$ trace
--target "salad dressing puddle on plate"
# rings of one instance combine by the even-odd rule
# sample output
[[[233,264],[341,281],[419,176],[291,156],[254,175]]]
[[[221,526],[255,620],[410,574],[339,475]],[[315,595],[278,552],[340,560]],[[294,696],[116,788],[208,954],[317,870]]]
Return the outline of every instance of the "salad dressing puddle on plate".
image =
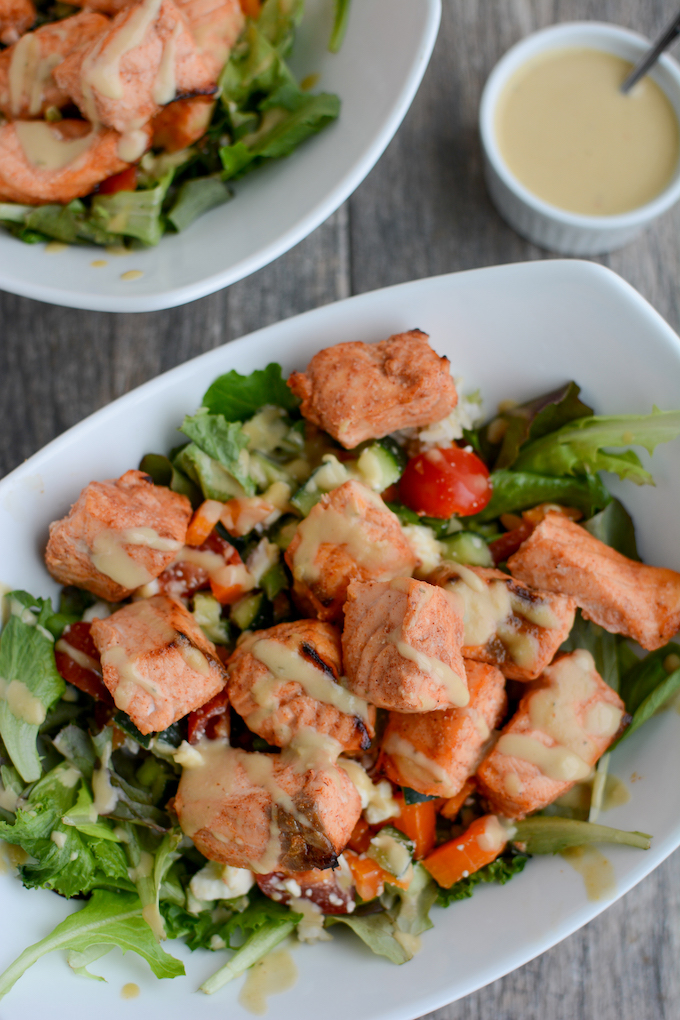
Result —
[[[250,1013],[263,1016],[268,1010],[267,998],[271,995],[281,993],[290,989],[295,985],[298,977],[297,967],[290,952],[284,949],[271,952],[248,971],[238,998],[239,1004]]]
[[[596,848],[591,846],[569,848],[561,851],[560,856],[564,859],[583,877],[588,900],[595,901],[612,898],[616,895],[616,879],[614,869],[610,861]]]
[[[128,1000],[136,998],[140,995],[140,987],[135,983],[126,983],[121,990],[121,998]]]
[[[500,96],[496,114],[495,131],[502,157],[512,174],[537,197],[557,207],[578,214],[597,216],[618,215],[646,205],[666,188],[676,171],[680,149],[678,118],[668,97],[650,76],[645,77],[625,96],[619,88],[633,65],[618,56],[595,49],[573,47],[548,51],[530,60],[513,75]]]

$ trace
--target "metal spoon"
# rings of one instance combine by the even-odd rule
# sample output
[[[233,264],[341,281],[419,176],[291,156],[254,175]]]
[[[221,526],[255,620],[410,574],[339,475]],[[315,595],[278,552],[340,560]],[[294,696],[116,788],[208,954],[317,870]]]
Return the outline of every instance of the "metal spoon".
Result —
[[[660,56],[680,34],[680,13],[678,13],[636,65],[621,86],[621,93],[627,94],[639,79],[645,75],[656,62]]]

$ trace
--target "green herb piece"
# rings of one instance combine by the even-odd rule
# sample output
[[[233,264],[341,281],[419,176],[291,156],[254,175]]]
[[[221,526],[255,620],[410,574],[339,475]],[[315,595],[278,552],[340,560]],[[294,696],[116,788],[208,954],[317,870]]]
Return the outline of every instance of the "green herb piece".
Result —
[[[221,178],[220,174],[190,179],[180,186],[176,200],[168,214],[168,219],[178,231],[184,230],[189,226],[199,217],[209,210],[225,203],[233,197],[233,193]]]
[[[630,832],[575,819],[555,817],[535,816],[515,822],[516,831],[512,842],[524,844],[527,854],[542,854],[557,853],[569,847],[583,846],[592,843],[613,843],[626,845],[645,850],[650,848],[652,836],[635,831]]]
[[[241,486],[247,495],[254,495],[255,487],[247,472],[247,454],[243,452],[248,443],[248,438],[242,431],[239,422],[228,422],[222,414],[211,414],[206,408],[202,408],[194,415],[185,417],[180,430],[186,435],[208,456],[219,463]]]
[[[245,376],[233,370],[218,377],[206,391],[202,402],[211,414],[220,414],[229,422],[244,422],[265,405],[275,405],[291,411],[297,407],[299,402],[287,385],[282,375],[281,365],[271,362],[263,369],[258,369]]]
[[[338,53],[341,48],[346,32],[349,20],[351,0],[334,0],[334,22],[332,31],[328,46],[329,51],[333,53]]]
[[[659,444],[676,438],[680,433],[680,411],[662,412],[655,407],[650,415],[591,416],[576,420],[551,433],[524,446],[514,465],[517,470],[557,476],[592,474],[601,470],[615,473],[622,479],[628,479],[638,484],[653,484],[652,476],[642,465],[636,453],[630,449],[620,454],[605,452],[605,447],[627,447],[633,445],[642,446],[651,454]]]
[[[136,895],[97,890],[83,909],[71,915],[58,925],[50,935],[26,949],[0,977],[0,999],[4,996],[31,965],[44,955],[57,949],[84,952],[91,950],[93,946],[119,947],[124,952],[132,950],[145,959],[158,978],[173,978],[186,973],[183,964],[163,951],[155,940],[148,926],[142,917],[142,905]]]
[[[26,783],[40,778],[42,769],[36,743],[40,725],[45,721],[48,711],[61,697],[67,687],[56,668],[52,635],[46,625],[53,614],[50,600],[35,599],[26,592],[16,591],[7,595],[11,613],[0,638],[0,735],[13,764]]]
[[[584,526],[589,533],[628,558],[639,562],[633,520],[618,499],[614,498],[605,509],[584,522]]]
[[[481,883],[495,882],[503,885],[523,870],[526,863],[529,858],[528,854],[514,852],[507,852],[502,855],[492,862],[446,889],[438,888],[438,902],[440,906],[447,907],[453,902],[469,898],[473,895],[475,887]]]

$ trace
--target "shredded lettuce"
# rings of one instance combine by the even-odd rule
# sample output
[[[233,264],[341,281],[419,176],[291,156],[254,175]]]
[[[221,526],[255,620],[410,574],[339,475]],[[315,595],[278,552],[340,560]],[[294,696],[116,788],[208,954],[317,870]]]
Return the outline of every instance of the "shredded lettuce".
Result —
[[[329,51],[336,54],[341,48],[347,29],[349,18],[351,0],[334,0],[335,12],[332,32],[328,46]]]
[[[515,513],[545,502],[553,502],[574,507],[583,511],[588,517],[607,506],[611,497],[598,475],[587,474],[582,477],[552,477],[548,472],[538,473],[531,471],[503,469],[492,473],[491,478],[493,489],[491,500],[483,510],[469,519],[463,518],[467,527],[470,520],[481,524],[491,521],[505,513]]]
[[[387,957],[391,962],[399,965],[408,962],[413,956],[413,950],[397,938],[398,929],[387,913],[382,912],[364,915],[351,914],[345,915],[331,915],[326,918],[326,927],[341,923],[348,927],[377,955]]]
[[[256,489],[248,474],[248,462],[245,450],[248,444],[248,438],[242,431],[239,422],[228,422],[222,414],[210,414],[205,408],[201,408],[195,415],[185,417],[181,429],[203,453],[221,465],[242,487],[248,495],[252,495]]]
[[[634,524],[631,517],[618,499],[612,499],[605,509],[584,522],[584,527],[595,537],[630,559],[640,561],[637,549]]]
[[[233,197],[233,193],[222,180],[220,175],[209,175],[205,177],[189,179],[182,184],[175,202],[168,214],[168,219],[178,231],[184,230],[205,212],[227,202]]]
[[[164,232],[164,226],[161,216],[163,203],[174,173],[171,169],[155,187],[137,191],[122,191],[109,195],[97,195],[92,199],[91,216],[91,223],[112,235],[123,235],[135,238],[150,246],[157,245]]]
[[[680,644],[670,643],[661,648],[649,653],[630,667],[621,678],[619,692],[624,701],[627,711],[632,717],[628,727],[612,746],[612,749],[633,733],[659,710],[668,699],[680,689],[680,665],[674,669],[675,663],[680,663]]]
[[[652,836],[635,831],[630,832],[575,819],[552,816],[534,816],[515,823],[516,829],[513,841],[524,846],[528,854],[554,854],[571,847],[584,846],[591,843],[615,843],[646,850],[650,848]]]
[[[454,884],[448,889],[438,887],[437,901],[440,906],[447,907],[452,903],[472,896],[477,884],[494,882],[503,885],[523,870],[526,863],[529,858],[528,854],[508,851],[489,864]]]

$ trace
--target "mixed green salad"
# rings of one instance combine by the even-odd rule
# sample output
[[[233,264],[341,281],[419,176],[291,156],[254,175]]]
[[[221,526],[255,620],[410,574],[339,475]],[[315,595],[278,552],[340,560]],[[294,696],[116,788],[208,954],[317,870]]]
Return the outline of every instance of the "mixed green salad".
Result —
[[[68,586],[56,602],[17,590],[4,597],[7,614],[0,641],[0,836],[10,848],[20,881],[28,889],[44,889],[83,903],[48,936],[25,950],[0,977],[0,998],[38,958],[56,949],[65,950],[74,974],[87,975],[89,966],[115,946],[142,956],[159,979],[184,975],[184,965],[164,949],[165,939],[181,938],[191,948],[216,952],[221,964],[201,989],[210,994],[245,971],[302,926],[303,914],[267,896],[257,883],[247,893],[224,899],[201,898],[195,877],[210,864],[182,832],[172,806],[181,772],[176,753],[187,737],[187,718],[161,733],[143,736],[129,717],[63,680],[55,661],[55,644],[66,628],[87,619],[97,599],[88,592]],[[502,545],[527,509],[552,502],[579,509],[589,532],[631,559],[638,559],[633,522],[622,503],[610,494],[600,472],[611,472],[636,484],[651,484],[653,479],[631,447],[653,448],[680,435],[680,411],[601,417],[582,401],[575,382],[525,404],[508,406],[486,424],[475,425],[478,397],[461,401],[459,442],[474,449],[489,471],[494,494],[477,515],[439,518],[418,514],[400,501],[398,483],[407,459],[404,436],[369,442],[347,455],[328,435],[307,426],[277,364],[244,376],[230,370],[209,386],[200,409],[181,424],[184,441],[172,451],[146,454],[139,467],[157,483],[189,497],[195,509],[205,501],[263,494],[279,481],[290,487],[289,508],[273,523],[236,539],[218,524],[219,539],[235,547],[245,564],[265,538],[271,559],[255,587],[234,604],[221,605],[208,590],[195,591],[185,600],[207,636],[227,658],[241,634],[299,617],[290,595],[291,574],[282,557],[300,520],[350,472],[380,492],[404,525],[426,529],[454,563],[488,566],[503,561]],[[558,803],[514,825],[512,840],[495,860],[444,889],[415,856],[416,842],[399,829],[399,817],[389,821],[391,837],[406,849],[413,876],[408,887],[389,876],[376,897],[357,901],[353,912],[322,915],[315,937],[337,923],[347,925],[372,951],[398,964],[412,958],[416,937],[434,925],[429,913],[471,896],[480,883],[504,884],[524,869],[532,856],[606,841],[647,849],[651,837],[596,824],[609,755],[598,766],[599,781],[588,780],[579,806]],[[589,649],[601,676],[621,696],[631,720],[618,741],[638,730],[680,687],[680,645],[673,643],[644,656],[623,637],[605,631],[580,615],[564,649]],[[313,108],[287,78],[281,54],[288,36],[269,39],[254,25],[248,42],[266,54],[267,79],[258,77],[260,92],[289,89],[292,114]],[[229,65],[221,115],[233,125],[255,91],[244,54]],[[212,157],[242,170],[253,153],[239,141],[220,147],[216,128],[209,155],[197,156],[175,181],[197,181]],[[436,814],[436,846],[455,838],[486,810],[473,790],[453,817]],[[253,751],[274,751],[232,712],[231,744]],[[385,795],[412,807],[434,800],[410,789],[389,788]],[[102,791],[113,791],[110,811],[97,814]],[[520,695],[509,685],[511,707]]]

